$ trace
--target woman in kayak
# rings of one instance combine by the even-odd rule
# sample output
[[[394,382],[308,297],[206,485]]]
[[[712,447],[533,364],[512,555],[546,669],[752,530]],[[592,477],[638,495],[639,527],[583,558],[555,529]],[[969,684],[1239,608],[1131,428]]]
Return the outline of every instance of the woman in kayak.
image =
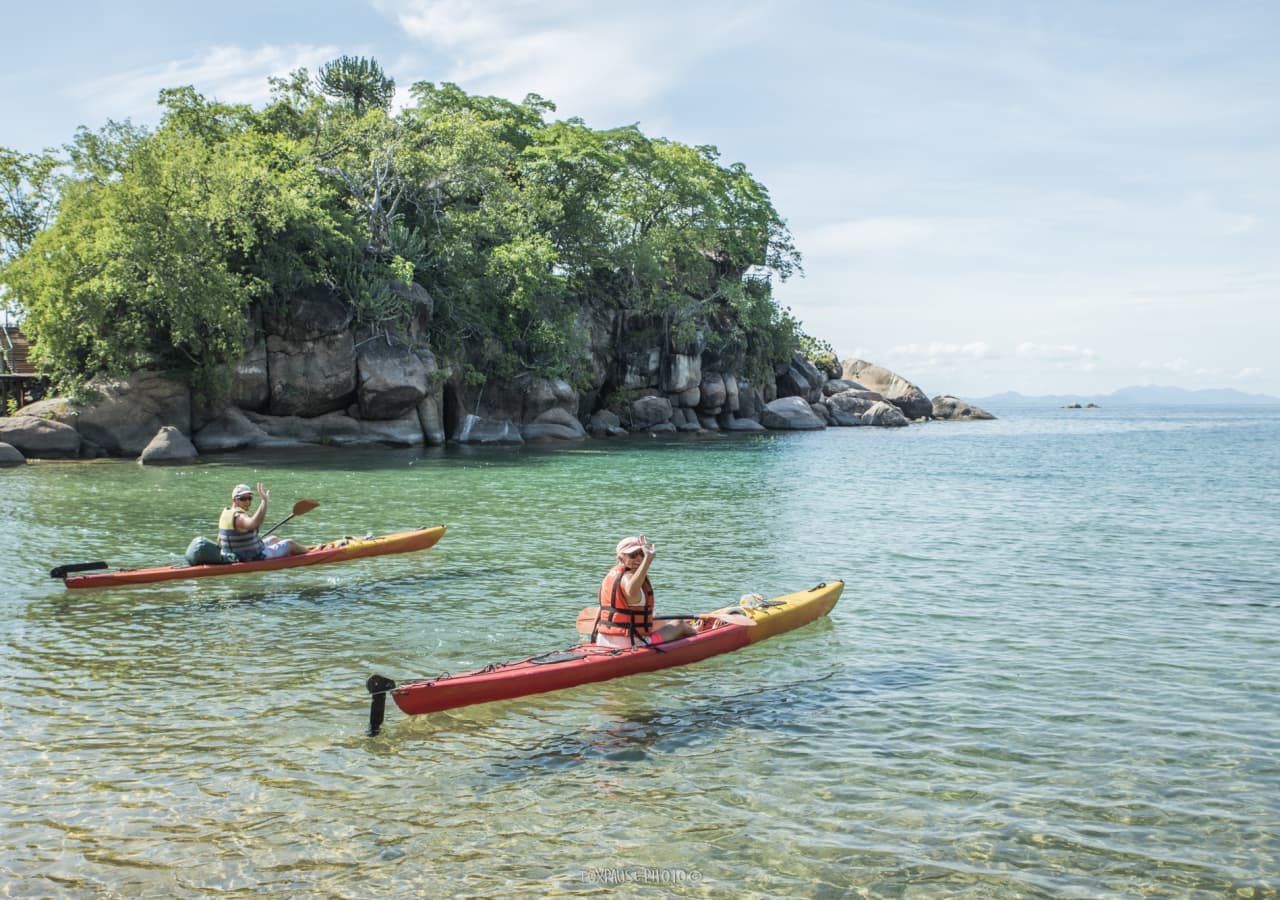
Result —
[[[232,491],[232,505],[222,511],[219,522],[219,543],[224,554],[231,554],[240,562],[276,558],[303,553],[307,549],[293,540],[274,537],[261,538],[258,533],[266,513],[269,500],[269,491],[259,482],[256,490],[262,501],[255,513],[249,513],[254,491],[246,484],[238,484]]]
[[[697,630],[691,622],[680,620],[653,629],[654,593],[647,574],[656,551],[654,544],[643,535],[621,539],[617,545],[615,553],[618,562],[603,579],[599,594],[600,609],[593,641],[599,645],[620,648],[629,648],[637,644],[655,644],[697,634]]]

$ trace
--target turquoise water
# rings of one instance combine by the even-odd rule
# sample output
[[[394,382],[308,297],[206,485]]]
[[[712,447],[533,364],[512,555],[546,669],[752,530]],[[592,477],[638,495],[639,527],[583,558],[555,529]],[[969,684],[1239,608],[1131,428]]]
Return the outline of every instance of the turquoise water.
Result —
[[[1006,410],[999,421],[755,436],[599,441],[548,450],[340,451],[225,456],[199,466],[146,470],[131,462],[47,463],[0,471],[0,553],[6,585],[0,605],[1,894],[170,896],[230,892],[367,896],[641,893],[723,896],[1263,896],[1280,887],[1280,410]],[[392,707],[381,736],[367,738],[364,679],[374,671],[401,679],[456,671],[568,645],[620,535],[644,531],[659,545],[653,576],[660,608],[675,612],[710,610],[752,590],[771,596],[842,578],[847,590],[828,621],[699,665],[512,702],[408,719]],[[209,534],[231,485],[263,479],[273,491],[272,523],[300,496],[322,504],[280,532],[306,542],[446,522],[444,540],[428,553],[239,578],[72,593],[46,576],[51,564],[101,558],[123,567],[174,561],[195,533]]]

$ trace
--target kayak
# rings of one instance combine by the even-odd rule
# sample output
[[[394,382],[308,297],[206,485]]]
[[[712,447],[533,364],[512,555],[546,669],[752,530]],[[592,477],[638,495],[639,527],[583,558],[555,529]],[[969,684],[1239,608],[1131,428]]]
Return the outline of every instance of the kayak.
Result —
[[[388,692],[401,712],[414,715],[542,693],[701,661],[800,627],[826,615],[835,606],[845,583],[839,581],[771,599],[746,598],[739,604],[699,616],[699,634],[654,645],[619,649],[588,644],[460,674],[398,684],[378,674],[370,677],[366,686],[373,696],[369,732],[376,734],[382,720],[382,709]]]
[[[377,537],[361,538],[347,537],[310,548],[303,553],[286,557],[216,565],[192,565],[184,564],[83,575],[69,575],[62,580],[68,589],[98,588],[217,576],[222,576],[343,562],[369,557],[425,550],[435,545],[447,529],[443,524],[431,527],[400,532]]]

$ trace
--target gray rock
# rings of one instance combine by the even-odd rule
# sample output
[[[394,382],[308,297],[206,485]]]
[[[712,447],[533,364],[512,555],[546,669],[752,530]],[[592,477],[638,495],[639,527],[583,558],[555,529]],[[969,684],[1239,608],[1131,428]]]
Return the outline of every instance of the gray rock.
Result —
[[[811,402],[818,402],[822,396],[822,387],[827,379],[801,352],[796,352],[789,366],[776,380],[777,397],[800,396]]]
[[[75,428],[63,423],[28,415],[19,415],[12,417],[0,417],[0,441],[11,446],[26,458],[44,458],[57,459],[78,458],[82,439]]]
[[[392,279],[387,283],[390,291],[410,307],[410,329],[412,338],[424,338],[429,332],[433,318],[434,306],[433,298],[425,288],[415,282],[407,285],[397,279]]]
[[[694,387],[676,395],[675,404],[683,408],[693,409],[699,405],[702,396],[700,388]]]
[[[339,333],[301,341],[290,340],[273,334],[268,337],[267,345],[270,388],[269,412],[273,415],[311,417],[345,408],[353,400],[356,389],[356,359],[353,334],[345,330]]]
[[[193,443],[199,452],[218,452],[265,446],[271,443],[270,435],[263,429],[249,420],[243,411],[235,407],[229,407],[202,427],[194,436]]]
[[[325,285],[312,285],[294,292],[283,298],[264,305],[263,326],[267,334],[295,344],[335,336],[349,331],[353,316],[351,307],[340,298],[334,290]]]
[[[730,412],[737,412],[740,408],[739,385],[735,376],[731,374],[724,374],[723,379],[726,393],[726,397],[724,402],[722,408]]]
[[[0,442],[0,467],[8,467],[26,464],[26,460],[22,453],[13,446],[11,444]]]
[[[469,414],[463,417],[456,439],[459,443],[468,444],[523,444],[524,441],[517,426],[509,420],[495,420]]]
[[[77,402],[75,427],[80,434],[112,455],[133,455],[141,453],[161,427],[170,425],[187,435],[191,430],[191,404],[190,391],[184,383],[161,373],[139,372],[124,378],[96,377],[86,384],[84,401]]]
[[[164,426],[156,434],[152,440],[144,449],[137,460],[139,464],[147,465],[168,464],[180,464],[192,462],[198,458],[198,451],[189,438],[173,426]]]
[[[655,347],[627,355],[623,388],[634,390],[657,386],[659,381],[658,373],[661,354],[659,348]]]
[[[850,389],[828,397],[826,402],[834,422],[837,426],[852,427],[864,425],[863,416],[878,402],[883,402],[878,394],[874,399],[860,396],[868,392]]]
[[[590,418],[587,429],[591,435],[597,437],[620,436],[627,434],[626,430],[622,427],[618,416],[607,410],[602,410],[593,414]]]
[[[78,411],[70,399],[62,397],[55,397],[36,401],[19,408],[15,411],[14,416],[31,416],[75,427],[79,417]]]
[[[333,412],[314,417],[274,416],[246,412],[245,416],[268,435],[265,440],[253,445],[260,447],[283,447],[311,444],[338,446],[354,446],[380,444],[399,446],[422,445],[424,438],[417,410],[411,410],[399,419],[389,420],[359,420],[340,412]]]
[[[581,440],[587,437],[586,431],[576,417],[559,407],[554,407],[541,413],[534,422],[521,426],[520,431],[525,441],[540,440]]]
[[[719,423],[715,417],[710,415],[698,415],[698,421],[702,429],[709,431],[719,431],[720,427]]]
[[[232,367],[230,391],[228,399],[231,404],[240,408],[258,411],[265,409],[270,401],[270,388],[268,379],[266,338],[255,331],[241,359]]]
[[[645,430],[651,434],[666,433],[672,433],[676,431],[676,428],[669,422],[663,422],[651,426]]]
[[[701,399],[698,405],[699,411],[708,414],[714,414],[723,408],[728,396],[723,375],[719,373],[709,373],[703,377],[700,387]]]
[[[970,404],[951,395],[937,395],[932,401],[934,418],[949,420],[994,420],[995,416],[977,406]]]
[[[932,401],[916,386],[901,376],[891,371],[863,360],[851,359],[843,363],[843,378],[857,381],[868,389],[878,392],[889,402],[901,409],[907,417],[912,419],[931,418],[933,414]]]
[[[361,418],[368,420],[385,420],[398,418],[415,409],[427,394],[430,385],[428,365],[401,336],[381,334],[362,341],[356,349],[357,395]]]
[[[763,432],[767,430],[763,425],[753,419],[733,418],[722,425],[723,429],[732,432]]]
[[[854,381],[846,379],[829,379],[823,386],[823,395],[829,396],[849,390],[865,390],[864,386]]]
[[[673,353],[668,355],[662,382],[662,388],[665,393],[678,394],[698,386],[702,379],[700,355],[688,355],[677,353]]]
[[[803,397],[793,395],[779,398],[772,401],[765,406],[761,415],[761,424],[766,428],[772,430],[819,430],[825,427],[823,420],[818,416]]]
[[[816,415],[823,420],[824,424],[830,426],[836,424],[831,411],[827,404],[820,401],[818,402],[811,402],[810,405]]]
[[[909,423],[903,412],[896,406],[885,401],[874,402],[870,409],[861,415],[862,425],[886,427],[903,427],[908,425]]]
[[[661,423],[666,423],[670,420],[673,409],[671,403],[667,398],[659,396],[649,396],[637,399],[629,405],[630,423],[629,427],[631,431],[646,431]]]
[[[524,422],[541,422],[543,415],[552,410],[563,412],[565,416],[555,420],[565,424],[570,422],[577,423],[577,414],[579,402],[579,395],[568,382],[562,379],[548,379],[536,378],[530,380],[524,392],[522,407],[522,416]]]
[[[430,446],[442,446],[446,440],[446,434],[443,422],[443,409],[442,390],[437,387],[430,392],[418,405],[417,410],[420,424],[426,444]]]
[[[585,433],[581,431],[581,426],[576,430],[563,425],[551,423],[530,423],[519,426],[519,432],[525,442],[529,443],[558,440],[563,441],[581,440],[585,438]]]

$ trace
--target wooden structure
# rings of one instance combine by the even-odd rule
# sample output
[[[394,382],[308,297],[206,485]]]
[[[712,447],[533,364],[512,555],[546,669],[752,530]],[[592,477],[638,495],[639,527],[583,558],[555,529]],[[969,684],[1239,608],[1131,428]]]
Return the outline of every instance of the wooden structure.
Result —
[[[8,415],[11,405],[15,408],[42,398],[48,386],[48,378],[37,371],[30,359],[30,344],[19,328],[6,322],[0,332],[0,415]]]

